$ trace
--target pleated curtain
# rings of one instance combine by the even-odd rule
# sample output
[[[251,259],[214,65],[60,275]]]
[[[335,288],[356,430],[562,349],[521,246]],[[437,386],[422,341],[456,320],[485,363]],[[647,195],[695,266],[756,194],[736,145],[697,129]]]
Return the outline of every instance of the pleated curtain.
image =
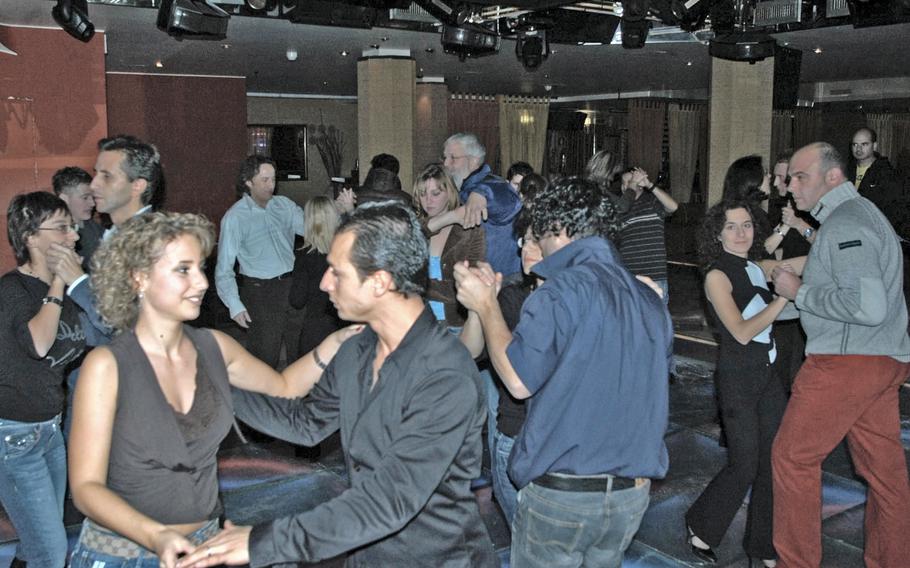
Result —
[[[707,109],[705,104],[679,104],[671,103],[668,108],[667,118],[668,122],[670,174],[671,184],[670,193],[679,203],[686,203],[690,201],[700,149],[705,142],[708,135],[707,128]]]
[[[628,125],[628,166],[635,166],[643,168],[650,176],[652,180],[656,178],[661,166],[662,143],[664,124],[668,104],[664,101],[640,99],[633,99],[629,102]]]
[[[547,126],[549,110],[549,98],[507,96],[497,96],[499,111],[501,174],[505,175],[507,169],[517,161],[526,161],[538,172],[542,171],[547,141]]]
[[[496,173],[500,170],[499,160],[500,154],[499,146],[500,140],[499,115],[499,106],[494,96],[472,94],[452,94],[448,100],[447,109],[447,122],[450,133],[474,133],[486,149],[486,161]],[[440,148],[440,157],[442,152]]]

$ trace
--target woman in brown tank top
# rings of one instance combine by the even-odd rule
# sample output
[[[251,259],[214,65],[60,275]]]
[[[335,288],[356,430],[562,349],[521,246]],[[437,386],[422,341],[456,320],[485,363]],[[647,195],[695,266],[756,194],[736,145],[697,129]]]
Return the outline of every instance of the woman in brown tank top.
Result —
[[[221,511],[217,496],[216,455],[218,444],[228,432],[233,415],[229,386],[289,398],[305,396],[322,374],[320,362],[331,360],[343,340],[356,331],[350,327],[335,333],[280,374],[245,351],[236,341],[219,331],[191,328],[183,323],[197,318],[208,283],[204,273],[204,261],[211,251],[214,238],[213,224],[194,214],[154,213],[131,218],[96,254],[92,280],[99,313],[119,333],[111,345],[95,349],[84,362],[76,392],[69,461],[71,485],[75,504],[87,517],[70,565],[91,566],[100,561],[107,567],[124,565],[155,568],[175,566],[178,554],[189,552],[219,529],[217,519]]]

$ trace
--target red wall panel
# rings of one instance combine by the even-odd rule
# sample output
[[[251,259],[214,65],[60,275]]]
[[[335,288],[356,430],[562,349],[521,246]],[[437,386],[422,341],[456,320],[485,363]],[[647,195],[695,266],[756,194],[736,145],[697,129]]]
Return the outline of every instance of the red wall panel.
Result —
[[[75,165],[91,171],[95,161],[97,140],[107,135],[103,34],[99,33],[87,44],[77,41],[61,30],[18,28],[0,25],[0,42],[19,54],[15,56],[0,53],[0,158],[0,241],[0,271],[4,272],[16,266],[6,238],[6,209],[11,198],[16,194],[41,189],[50,190],[52,174],[61,167]]]
[[[247,110],[244,78],[200,77],[109,73],[107,77],[107,103],[109,130],[112,134],[131,134],[155,144],[160,152],[166,181],[165,210],[202,213],[217,223],[235,200],[234,184],[240,163],[247,155]]]

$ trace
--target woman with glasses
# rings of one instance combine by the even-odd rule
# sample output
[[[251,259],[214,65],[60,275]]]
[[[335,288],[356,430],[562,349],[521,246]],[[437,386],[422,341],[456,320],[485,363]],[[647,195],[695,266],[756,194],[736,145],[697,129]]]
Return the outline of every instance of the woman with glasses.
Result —
[[[8,236],[18,267],[0,278],[0,441],[0,501],[16,530],[19,540],[11,567],[27,566],[62,568],[66,562],[67,542],[63,521],[63,506],[66,483],[66,453],[60,425],[65,397],[63,380],[70,367],[79,361],[85,345],[79,309],[65,294],[65,283],[49,266],[46,253],[55,243],[73,251],[78,237],[66,203],[47,191],[14,196],[7,211]]]
[[[430,247],[429,280],[427,290],[428,303],[436,318],[454,330],[462,327],[465,317],[459,310],[455,291],[454,268],[457,263],[467,261],[473,265],[485,259],[486,245],[483,227],[465,229],[454,221],[458,220],[459,197],[453,181],[439,164],[430,164],[419,173],[414,183],[412,197],[414,206],[419,212],[418,216],[430,232]]]

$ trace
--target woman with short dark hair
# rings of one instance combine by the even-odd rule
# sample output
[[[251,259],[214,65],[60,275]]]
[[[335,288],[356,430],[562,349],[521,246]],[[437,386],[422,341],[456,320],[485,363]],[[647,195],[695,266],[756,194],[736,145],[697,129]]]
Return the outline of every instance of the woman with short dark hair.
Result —
[[[63,380],[71,365],[79,360],[85,345],[79,309],[64,293],[64,282],[48,265],[47,251],[56,244],[73,250],[78,237],[66,203],[47,191],[16,195],[10,203],[7,214],[8,236],[18,267],[0,278],[0,438],[0,500],[18,534],[19,540],[12,566],[61,568],[66,562],[67,542],[63,519],[63,504],[66,485],[66,455],[60,421],[65,399]]]

